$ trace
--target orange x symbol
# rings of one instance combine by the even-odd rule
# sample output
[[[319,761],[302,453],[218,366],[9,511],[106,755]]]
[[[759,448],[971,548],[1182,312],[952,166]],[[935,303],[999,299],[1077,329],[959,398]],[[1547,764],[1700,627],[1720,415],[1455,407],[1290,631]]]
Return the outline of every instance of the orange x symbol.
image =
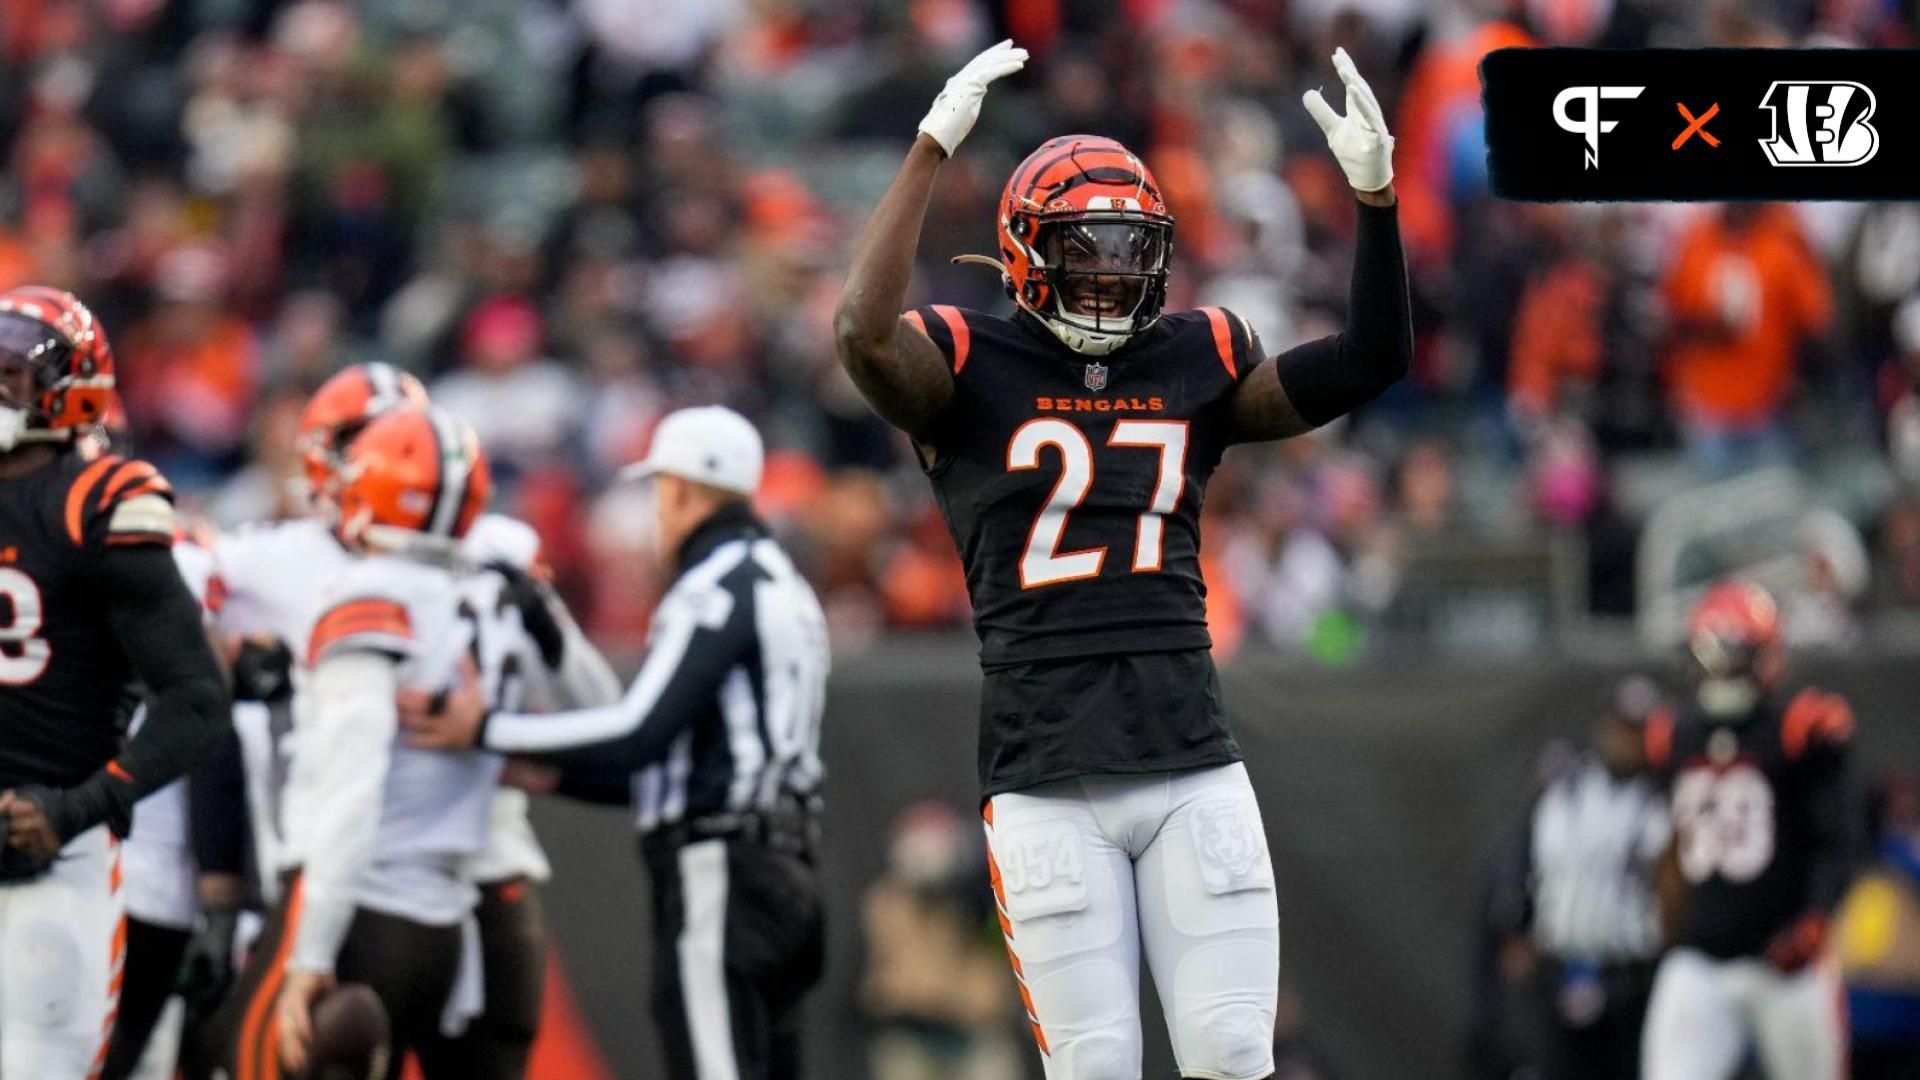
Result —
[[[1671,144],[1671,149],[1678,150],[1692,135],[1697,134],[1712,147],[1719,147],[1720,141],[1704,128],[1705,124],[1719,112],[1719,103],[1713,103],[1703,114],[1696,118],[1684,104],[1676,102],[1676,107],[1684,119],[1688,121],[1688,125]]]

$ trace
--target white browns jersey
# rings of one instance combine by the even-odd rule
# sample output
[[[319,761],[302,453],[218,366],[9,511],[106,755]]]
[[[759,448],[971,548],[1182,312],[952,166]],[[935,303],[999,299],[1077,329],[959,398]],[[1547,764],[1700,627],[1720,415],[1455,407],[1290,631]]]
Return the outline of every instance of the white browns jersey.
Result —
[[[385,747],[357,747],[336,742],[317,709],[296,699],[291,768],[284,812],[289,864],[304,864],[319,847],[333,843],[329,822],[304,810],[322,797],[310,787],[330,772],[326,755],[386,752],[388,759],[371,862],[360,879],[359,900],[366,907],[434,924],[456,922],[472,904],[467,879],[470,864],[484,849],[491,805],[501,766],[499,755],[478,751],[448,753],[409,748],[396,730]],[[475,637],[474,622],[464,608],[461,578],[446,569],[391,555],[377,554],[361,557],[322,588],[321,612],[300,654],[301,667],[310,672],[334,652],[378,652],[395,658],[398,687],[437,693],[452,689]]]
[[[405,657],[402,685],[445,688],[461,654],[472,648],[490,692],[511,694],[520,674],[538,680],[538,653],[519,625],[517,610],[508,618],[496,614],[502,578],[487,572],[460,574],[387,555],[359,559],[340,544],[324,521],[308,519],[249,527],[220,538],[218,563],[227,595],[220,621],[223,631],[274,634],[295,652],[293,734],[277,734],[266,709],[244,704],[235,713],[246,755],[250,805],[268,889],[278,887],[272,873],[300,864],[304,844],[287,784],[300,731],[310,725],[307,685],[315,626],[332,605],[354,598],[342,592],[363,586],[407,610],[412,644],[403,646],[372,622],[360,642],[391,645],[394,655]],[[475,858],[472,808],[395,789],[430,776],[436,793],[444,782],[458,786],[484,771],[497,776],[498,762],[489,755],[470,755],[486,765],[459,768],[396,744],[376,852],[376,867],[385,873],[404,872],[394,862],[414,855],[440,863],[458,853]],[[545,878],[548,865],[525,819],[524,798],[503,790],[489,815],[500,827],[468,872],[482,881],[523,874]],[[524,567],[533,563],[540,542],[531,528],[503,515],[481,514],[463,544],[464,560],[473,567],[500,560]],[[437,915],[452,899],[435,886],[398,914],[422,917],[428,907]],[[377,892],[406,891],[400,882],[384,882]]]

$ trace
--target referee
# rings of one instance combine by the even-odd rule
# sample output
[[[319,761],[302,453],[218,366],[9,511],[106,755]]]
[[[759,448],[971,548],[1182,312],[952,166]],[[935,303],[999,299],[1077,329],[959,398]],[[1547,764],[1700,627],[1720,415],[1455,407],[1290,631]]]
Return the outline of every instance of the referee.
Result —
[[[1654,877],[1670,834],[1666,803],[1645,769],[1645,724],[1661,704],[1658,688],[1644,677],[1630,677],[1616,685],[1592,731],[1590,748],[1546,786],[1532,808],[1524,841],[1503,888],[1506,929],[1514,935],[1503,952],[1515,971],[1531,965],[1544,1053],[1538,1073],[1546,1080],[1611,1080],[1638,1075],[1642,1025],[1663,940]]]
[[[666,1050],[668,1075],[705,1080],[794,1077],[799,1074],[798,1004],[820,976],[823,962],[822,912],[815,867],[816,823],[822,768],[817,749],[830,658],[825,620],[817,598],[749,506],[763,469],[762,440],[747,419],[715,405],[676,411],[660,421],[647,458],[622,474],[653,480],[662,553],[670,553],[673,581],[654,614],[646,659],[622,700],[609,706],[542,715],[489,714],[477,685],[458,688],[437,713],[421,694],[403,700],[403,719],[416,745],[450,749],[478,746],[562,766],[561,792],[586,796],[613,788],[633,804],[653,891],[655,917],[653,1006]]]

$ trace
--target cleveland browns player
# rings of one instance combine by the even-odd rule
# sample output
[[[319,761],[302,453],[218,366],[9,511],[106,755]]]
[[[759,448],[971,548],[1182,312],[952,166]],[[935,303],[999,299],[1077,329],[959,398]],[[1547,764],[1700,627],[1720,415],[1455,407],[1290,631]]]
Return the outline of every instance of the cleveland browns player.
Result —
[[[461,950],[461,925],[474,903],[466,866],[485,846],[489,810],[501,764],[492,754],[426,754],[396,744],[395,696],[401,687],[449,685],[471,641],[461,625],[458,546],[491,494],[487,463],[470,428],[440,411],[403,407],[385,411],[352,440],[342,469],[335,533],[354,557],[322,584],[323,601],[300,650],[303,675],[282,817],[288,878],[238,989],[239,1020],[228,1074],[241,1079],[302,1073],[312,1044],[312,1005],[338,981],[368,985],[378,995],[392,1027],[389,1066],[395,1073],[412,1045],[437,1030],[452,991]]]
[[[965,565],[985,674],[978,759],[993,884],[1017,983],[1049,1079],[1139,1076],[1142,1046],[1138,1005],[1140,949],[1156,978],[1182,1075],[1237,1080],[1270,1076],[1279,961],[1276,891],[1257,805],[1225,717],[1210,651],[1197,528],[1206,483],[1229,445],[1301,435],[1372,400],[1406,372],[1412,351],[1409,300],[1392,185],[1391,142],[1376,99],[1343,50],[1333,54],[1349,109],[1340,117],[1315,90],[1304,99],[1356,191],[1357,246],[1346,330],[1267,359],[1246,321],[1220,308],[1164,313],[1175,219],[1145,163],[1113,139],[1073,134],[1047,141],[1015,170],[998,205],[999,271],[1016,308],[1010,318],[936,305],[902,313],[923,218],[937,173],[976,121],[988,83],[1020,70],[1028,55],[1006,41],[980,54],[947,83],[858,242],[835,322],[840,360],[875,411],[912,437]]]
[[[0,1077],[80,1078],[101,1067],[116,1006],[125,941],[119,839],[129,832],[135,802],[182,775],[227,722],[226,687],[201,623],[200,605],[183,581],[170,551],[174,525],[170,487],[149,463],[91,452],[89,435],[105,419],[113,399],[114,363],[104,330],[77,298],[56,289],[25,286],[0,295],[0,595],[0,817],[6,836],[0,851]],[[147,687],[147,719],[137,734],[123,741],[122,724],[136,679]]]
[[[218,538],[219,567],[225,596],[220,625],[231,632],[306,642],[326,609],[328,581],[346,573],[358,558],[338,534],[339,504],[351,448],[375,420],[395,409],[425,407],[428,395],[415,377],[384,364],[367,362],[341,370],[319,389],[303,414],[299,439],[313,513],[306,518],[245,528]],[[554,596],[531,579],[540,540],[527,525],[497,514],[479,513],[460,541],[459,608],[471,657],[492,703],[515,708],[526,694],[564,705],[600,704],[619,696],[620,683]],[[477,913],[484,980],[483,1008],[458,1039],[427,1035],[415,1046],[430,1075],[511,1079],[522,1074],[541,1011],[546,938],[534,882],[545,880],[549,869],[526,817],[525,795],[502,787],[493,794],[485,849],[468,868],[481,894]],[[286,777],[297,764],[299,739],[277,736],[261,723],[236,723],[247,746],[247,777],[259,863],[277,900],[277,870],[295,861],[286,849]],[[206,1075],[211,1059],[225,1059],[253,1004],[262,998],[264,973],[256,971],[242,994],[226,1008],[194,1074]],[[311,671],[295,667],[295,716],[312,714]],[[442,567],[389,562],[393,575],[445,576]]]
[[[1656,713],[1646,733],[1649,764],[1669,781],[1674,833],[1664,891],[1673,945],[1658,969],[1643,1035],[1642,1076],[1648,1080],[1726,1080],[1736,1075],[1752,1047],[1772,1080],[1839,1080],[1846,1075],[1845,1009],[1837,963],[1827,947],[1828,919],[1848,887],[1855,844],[1847,768],[1854,718],[1843,698],[1811,687],[1790,693],[1782,687],[1785,664],[1779,613],[1771,596],[1757,585],[1732,581],[1709,589],[1690,616],[1687,644],[1695,694],[1679,713]]]

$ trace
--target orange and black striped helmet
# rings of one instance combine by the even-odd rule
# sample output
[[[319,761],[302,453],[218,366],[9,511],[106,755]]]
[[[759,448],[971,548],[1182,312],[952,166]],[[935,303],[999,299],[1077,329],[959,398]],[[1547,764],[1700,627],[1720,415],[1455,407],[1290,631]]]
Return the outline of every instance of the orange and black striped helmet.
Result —
[[[343,542],[390,551],[429,550],[452,551],[492,496],[490,468],[476,436],[468,424],[442,409],[408,405],[388,410],[374,419],[347,446],[340,470],[338,491],[339,517],[336,527]]]
[[[1138,156],[1110,137],[1069,135],[1051,139],[1021,162],[1004,189],[998,222],[999,244],[1007,288],[1018,305],[1034,315],[1074,351],[1095,355],[1109,353],[1158,320],[1166,297],[1174,221],[1149,170]]]
[[[346,447],[376,416],[402,405],[425,407],[429,397],[420,379],[383,361],[353,364],[332,376],[317,390],[302,412],[297,439],[298,448],[312,495],[323,502],[332,498],[338,470]]]
[[[84,303],[66,291],[42,286],[22,286],[0,293],[0,355],[26,363],[32,369],[35,389],[32,401],[13,403],[27,409],[26,432],[41,432],[22,436],[43,441],[70,439],[76,430],[105,424],[113,405],[115,381],[113,354],[104,330]]]
[[[1707,680],[1750,680],[1761,692],[1773,690],[1784,673],[1785,661],[1781,615],[1772,594],[1758,584],[1742,581],[1726,581],[1710,587],[1696,604],[1688,620],[1688,650],[1695,667],[1695,677]]]

